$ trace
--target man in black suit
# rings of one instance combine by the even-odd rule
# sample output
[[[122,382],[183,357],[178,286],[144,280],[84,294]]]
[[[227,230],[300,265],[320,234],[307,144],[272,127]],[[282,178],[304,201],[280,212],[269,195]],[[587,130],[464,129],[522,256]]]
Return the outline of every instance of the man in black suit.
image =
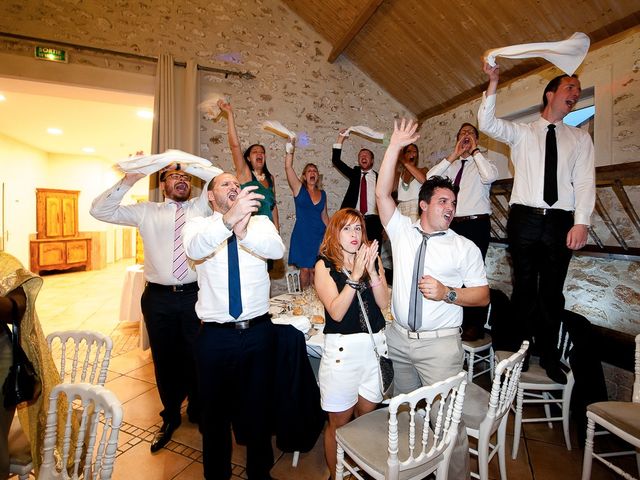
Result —
[[[341,160],[342,146],[347,137],[343,134],[346,130],[341,130],[337,142],[333,145],[332,158],[333,165],[344,175],[349,179],[349,185],[340,208],[353,208],[359,210],[365,217],[367,236],[370,241],[375,240],[382,244],[382,226],[378,214],[375,197],[375,190],[378,173],[372,170],[375,156],[371,150],[362,147],[358,154],[358,165],[351,167]]]

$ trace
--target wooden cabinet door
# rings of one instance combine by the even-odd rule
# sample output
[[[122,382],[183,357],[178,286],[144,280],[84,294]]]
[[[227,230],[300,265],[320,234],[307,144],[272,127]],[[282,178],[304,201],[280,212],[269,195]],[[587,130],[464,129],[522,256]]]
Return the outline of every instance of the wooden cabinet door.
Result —
[[[43,266],[65,265],[65,242],[44,242],[39,244],[39,265]]]
[[[57,196],[47,196],[45,199],[45,230],[47,238],[55,238],[63,235],[62,221],[63,217],[63,207],[61,198]]]
[[[83,262],[87,261],[88,257],[87,240],[78,240],[76,241],[66,241],[66,260],[68,264]]]
[[[61,197],[62,213],[62,236],[75,236],[77,233],[77,205],[75,196],[65,195]]]

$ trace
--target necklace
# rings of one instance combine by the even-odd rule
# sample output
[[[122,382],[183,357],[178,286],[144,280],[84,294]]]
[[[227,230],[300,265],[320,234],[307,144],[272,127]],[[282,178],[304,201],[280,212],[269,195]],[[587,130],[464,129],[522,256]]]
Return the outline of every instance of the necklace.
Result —
[[[258,181],[262,182],[265,180],[266,176],[266,174],[264,173],[260,174],[256,173],[258,172],[252,171],[253,175],[255,176]]]
[[[411,181],[411,179],[407,184],[404,179],[405,168],[403,167],[400,174],[401,186],[404,189],[402,190],[408,191]]]

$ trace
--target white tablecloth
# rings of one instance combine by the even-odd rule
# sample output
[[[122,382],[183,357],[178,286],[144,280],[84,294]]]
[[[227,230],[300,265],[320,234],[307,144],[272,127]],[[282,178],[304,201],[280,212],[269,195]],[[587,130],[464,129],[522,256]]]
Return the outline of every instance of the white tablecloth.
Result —
[[[314,315],[320,315],[324,316],[324,310],[314,294],[289,294],[287,293],[271,298],[270,303],[270,312],[275,320],[281,315],[285,317],[290,317],[294,308],[298,307],[302,309],[302,312],[294,312],[292,313],[304,315],[310,318]],[[308,355],[315,358],[320,358],[323,352],[324,338],[322,331],[324,324],[312,324],[311,330],[305,334]]]
[[[120,306],[120,322],[138,322],[140,335],[140,347],[144,350],[149,349],[149,343],[148,336],[142,314],[141,307],[141,297],[145,287],[144,271],[142,265],[136,265],[127,267],[121,295]]]

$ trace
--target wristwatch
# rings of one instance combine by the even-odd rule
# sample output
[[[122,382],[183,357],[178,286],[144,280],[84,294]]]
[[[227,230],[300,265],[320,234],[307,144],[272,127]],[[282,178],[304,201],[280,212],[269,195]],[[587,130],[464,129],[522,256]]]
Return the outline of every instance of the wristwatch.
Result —
[[[448,286],[448,291],[445,296],[444,299],[445,302],[451,304],[455,303],[457,299],[457,295],[456,291],[452,288]]]

